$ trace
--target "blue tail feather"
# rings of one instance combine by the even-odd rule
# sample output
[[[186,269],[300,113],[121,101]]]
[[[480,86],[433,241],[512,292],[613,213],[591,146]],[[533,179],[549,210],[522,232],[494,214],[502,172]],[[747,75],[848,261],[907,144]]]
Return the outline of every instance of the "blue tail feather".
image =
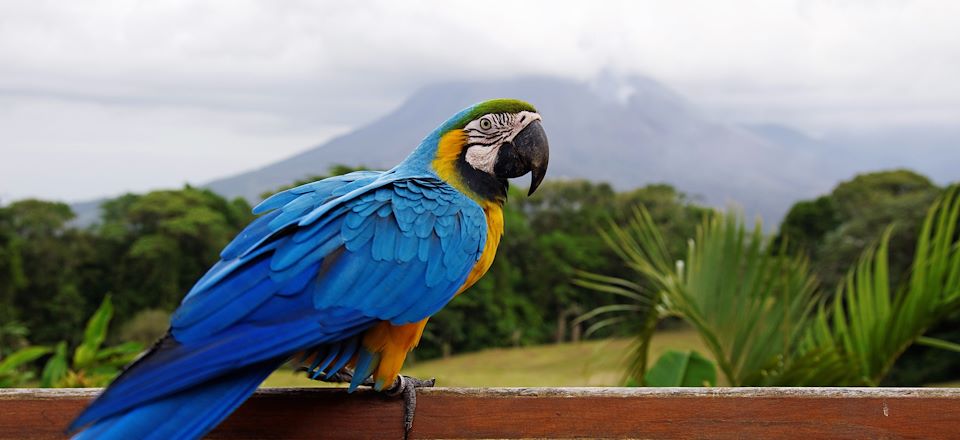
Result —
[[[216,426],[253,393],[261,382],[284,361],[280,359],[251,365],[169,396],[164,397],[128,411],[96,422],[72,438],[76,440],[99,439],[186,439],[199,438]]]

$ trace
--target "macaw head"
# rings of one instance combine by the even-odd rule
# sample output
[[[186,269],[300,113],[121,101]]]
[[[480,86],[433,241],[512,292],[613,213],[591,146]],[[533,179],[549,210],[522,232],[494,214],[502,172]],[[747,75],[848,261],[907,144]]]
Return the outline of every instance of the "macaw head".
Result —
[[[528,195],[533,193],[543,180],[547,169],[549,157],[549,146],[541,121],[541,116],[532,105],[522,101],[511,99],[495,99],[476,104],[454,115],[424,140],[421,148],[434,149],[429,167],[441,178],[475,199],[501,202],[505,201],[508,184],[506,179],[519,177],[531,172],[532,178]]]

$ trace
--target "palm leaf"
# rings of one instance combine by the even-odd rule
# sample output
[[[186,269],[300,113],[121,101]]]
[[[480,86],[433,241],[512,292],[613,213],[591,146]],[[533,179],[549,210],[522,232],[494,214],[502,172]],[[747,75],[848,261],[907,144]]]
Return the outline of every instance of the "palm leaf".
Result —
[[[919,343],[951,350],[960,350],[960,345],[923,337],[924,333],[939,321],[960,309],[960,242],[957,238],[957,225],[960,214],[960,195],[956,187],[947,190],[929,209],[918,238],[909,282],[895,291],[890,284],[888,265],[888,247],[893,227],[887,228],[876,246],[867,249],[842,283],[829,308],[818,308],[816,324],[807,329],[806,343],[796,356],[801,357],[817,351],[823,356],[844,360],[850,373],[845,376],[830,374],[831,364],[802,366],[813,371],[812,375],[821,378],[812,385],[878,385],[902,353],[912,344]]]
[[[109,324],[113,314],[113,309],[109,294],[106,295],[101,304],[89,320],[86,327],[83,340],[79,346],[75,349],[73,362],[74,368],[82,369],[94,362],[98,351],[106,338]]]

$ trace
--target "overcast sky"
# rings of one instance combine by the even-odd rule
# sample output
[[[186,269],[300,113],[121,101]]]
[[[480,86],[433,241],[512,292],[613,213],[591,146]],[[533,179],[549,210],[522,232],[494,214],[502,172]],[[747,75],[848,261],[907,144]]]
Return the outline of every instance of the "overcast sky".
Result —
[[[272,162],[386,113],[417,88],[435,81],[510,77],[525,74],[546,74],[588,80],[600,72],[646,74],[672,87],[719,118],[734,122],[780,122],[814,133],[903,125],[959,125],[960,117],[960,1],[665,1],[627,2],[570,1],[372,2],[342,1],[80,1],[0,0],[0,202],[29,196],[73,200],[205,181]]]

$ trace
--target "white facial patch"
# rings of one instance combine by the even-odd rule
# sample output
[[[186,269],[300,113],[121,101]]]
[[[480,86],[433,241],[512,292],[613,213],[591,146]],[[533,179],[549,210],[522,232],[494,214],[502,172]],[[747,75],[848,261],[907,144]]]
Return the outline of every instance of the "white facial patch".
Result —
[[[500,148],[504,143],[512,141],[519,132],[532,122],[541,120],[540,114],[527,111],[522,111],[518,113],[503,113],[487,114],[467,124],[464,129],[468,137],[465,158],[470,165],[478,170],[493,174],[497,156]]]

